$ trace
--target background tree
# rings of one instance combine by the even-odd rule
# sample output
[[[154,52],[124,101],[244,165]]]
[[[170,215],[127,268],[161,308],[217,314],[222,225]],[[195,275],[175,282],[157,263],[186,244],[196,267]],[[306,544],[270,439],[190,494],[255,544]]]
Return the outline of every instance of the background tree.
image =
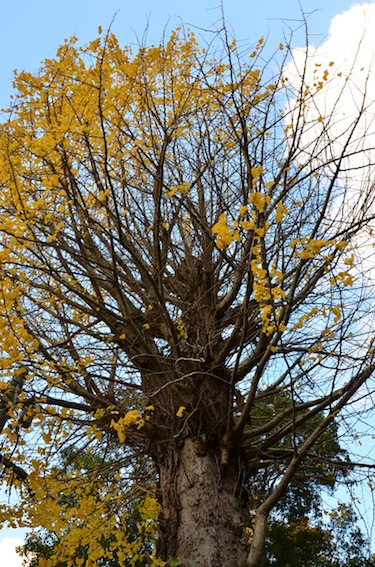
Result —
[[[368,316],[372,290],[360,276],[358,239],[372,219],[371,158],[358,193],[354,195],[350,182],[352,156],[368,151],[364,127],[370,128],[365,95],[350,126],[332,136],[331,124],[337,124],[335,109],[327,116],[313,114],[315,97],[332,81],[342,81],[337,101],[351,86],[350,78],[319,68],[313,85],[305,82],[303,73],[291,87],[283,70],[263,64],[261,39],[254,49],[238,49],[223,29],[203,50],[191,33],[174,32],[163,43],[133,52],[121,47],[110,33],[81,48],[74,38],[60,47],[55,59],[45,61],[37,76],[22,72],[15,78],[16,98],[0,131],[1,372],[6,416],[4,458],[27,470],[29,496],[1,516],[35,524],[47,522],[50,530],[64,531],[64,521],[74,525],[59,542],[57,551],[63,559],[81,546],[87,546],[87,567],[103,556],[118,553],[120,565],[140,559],[136,542],[129,540],[124,517],[110,550],[105,544],[117,521],[116,503],[130,496],[120,480],[100,486],[102,510],[90,524],[89,510],[97,509],[95,478],[56,478],[53,469],[57,453],[71,441],[87,450],[110,439],[122,451],[151,457],[157,472],[156,497],[149,495],[143,509],[145,526],[158,522],[157,564],[179,556],[184,567],[210,565],[257,566],[262,562],[268,517],[306,458],[314,458],[318,441],[358,395],[363,397],[373,372],[372,328]],[[256,508],[250,546],[244,524],[243,489],[262,470],[272,471],[273,481]],[[59,495],[63,489],[65,499],[80,491],[80,506],[62,505]],[[51,511],[46,521],[38,503],[48,495]],[[12,381],[23,375],[22,386],[12,398]],[[279,54],[288,57],[290,51],[280,44]],[[29,426],[23,438],[21,425]]]
[[[329,522],[318,521],[314,518],[290,518],[288,523],[279,520],[271,521],[267,539],[267,547],[266,566],[285,567],[302,567],[306,565],[313,567],[374,567],[374,559],[369,552],[369,543],[364,536],[357,523],[357,518],[351,506],[342,505],[332,512]]]

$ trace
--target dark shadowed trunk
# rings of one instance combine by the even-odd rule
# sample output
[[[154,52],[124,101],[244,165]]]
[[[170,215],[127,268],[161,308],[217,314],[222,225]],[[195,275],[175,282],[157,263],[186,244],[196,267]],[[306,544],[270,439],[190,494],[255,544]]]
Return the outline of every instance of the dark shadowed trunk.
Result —
[[[170,453],[170,457],[160,469],[160,488],[163,511],[159,547],[159,552],[164,559],[172,556],[181,558],[183,567],[209,567],[214,566],[245,567],[249,540],[245,531],[240,501],[237,496],[238,490],[238,473],[236,465],[228,465],[223,473],[221,469],[218,456],[208,450],[204,450],[200,440],[186,439],[182,447]]]

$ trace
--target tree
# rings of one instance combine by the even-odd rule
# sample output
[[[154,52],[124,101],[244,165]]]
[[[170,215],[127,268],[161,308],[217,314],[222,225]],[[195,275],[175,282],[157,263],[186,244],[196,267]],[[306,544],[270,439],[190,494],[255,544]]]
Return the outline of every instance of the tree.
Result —
[[[351,507],[342,505],[333,512],[329,523],[316,522],[312,519],[294,519],[288,525],[279,520],[272,522],[268,534],[267,559],[266,563],[267,567],[300,567],[307,565],[314,567],[374,567],[374,558],[369,556],[368,550],[369,544],[356,524],[357,518]]]
[[[303,73],[290,85],[283,67],[271,76],[272,66],[263,65],[262,40],[250,51],[238,49],[224,29],[203,50],[192,33],[178,30],[158,46],[142,47],[134,54],[109,33],[80,48],[75,38],[61,46],[55,59],[45,61],[37,76],[22,71],[15,79],[16,97],[0,132],[0,223],[2,376],[4,431],[9,441],[3,455],[10,467],[23,467],[28,475],[28,491],[18,508],[3,509],[3,518],[36,524],[48,521],[51,530],[71,524],[58,547],[62,555],[88,545],[86,567],[105,554],[120,553],[133,564],[140,559],[136,542],[128,540],[125,517],[118,523],[118,502],[134,497],[135,484],[120,482],[127,466],[120,466],[113,482],[101,487],[100,512],[95,499],[97,476],[57,478],[52,469],[60,450],[71,442],[88,450],[98,444],[116,443],[125,458],[151,458],[159,479],[154,494],[146,495],[143,530],[158,528],[156,565],[177,557],[184,567],[213,565],[258,566],[262,562],[268,517],[306,458],[325,463],[316,446],[335,419],[344,420],[373,375],[374,359],[371,325],[368,318],[372,289],[361,270],[359,241],[372,220],[371,156],[363,171],[361,190],[354,198],[351,177],[360,169],[352,157],[366,152],[366,94],[350,124],[338,133],[336,111],[352,80],[327,69],[318,70],[312,85]],[[274,477],[256,510],[250,544],[244,521],[243,487],[265,469]],[[337,107],[325,117],[319,109],[318,96],[333,81],[341,81]],[[52,511],[46,520],[37,504],[48,496]],[[109,549],[102,545],[114,531],[120,535]],[[67,496],[80,492],[79,507]],[[279,45],[285,61],[291,50]],[[65,502],[57,498],[63,488]]]

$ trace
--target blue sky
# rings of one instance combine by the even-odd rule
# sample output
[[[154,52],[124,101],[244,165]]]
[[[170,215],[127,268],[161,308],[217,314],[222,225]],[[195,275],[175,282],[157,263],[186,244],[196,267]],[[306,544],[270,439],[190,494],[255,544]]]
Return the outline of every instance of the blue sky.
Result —
[[[12,90],[11,83],[14,69],[36,72],[43,59],[52,57],[63,40],[77,34],[80,43],[85,43],[97,36],[98,25],[107,28],[116,14],[112,28],[122,44],[137,43],[148,25],[148,43],[157,42],[161,37],[166,25],[170,28],[176,27],[181,21],[191,26],[206,29],[214,27],[221,19],[220,0],[187,0],[183,2],[168,0],[151,1],[147,0],[69,0],[60,3],[49,0],[20,0],[16,3],[4,0],[1,9],[0,32],[0,107],[6,107]],[[311,43],[315,44],[324,43],[333,17],[349,9],[353,2],[346,0],[299,0],[287,0],[283,2],[279,0],[223,0],[225,17],[229,26],[233,28],[238,39],[255,43],[262,36],[269,36],[269,43],[276,45],[282,40],[283,30],[288,34],[288,27],[295,30],[301,23],[301,7],[307,17]],[[0,530],[0,552],[1,564],[7,567],[19,567],[20,561],[11,554],[11,541],[2,546],[5,537],[22,537],[22,533],[17,530]],[[296,33],[294,42],[295,46],[304,47],[304,30]]]

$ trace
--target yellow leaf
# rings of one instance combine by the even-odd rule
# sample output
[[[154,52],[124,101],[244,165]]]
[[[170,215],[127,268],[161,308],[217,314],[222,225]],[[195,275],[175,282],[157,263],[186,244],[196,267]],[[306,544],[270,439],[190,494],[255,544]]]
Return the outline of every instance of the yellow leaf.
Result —
[[[184,406],[180,406],[177,412],[176,411],[176,416],[180,418],[182,417],[184,412],[186,409],[186,407]]]
[[[249,200],[252,205],[260,212],[264,212],[266,207],[270,202],[271,198],[267,195],[265,195],[259,192],[253,192],[255,193],[251,193]]]
[[[254,228],[255,224],[254,221],[241,221],[240,226],[245,230],[249,230],[253,228]]]
[[[288,211],[286,207],[280,202],[277,206],[276,214],[275,218],[278,223],[281,223],[284,217],[284,215],[288,213]]]

